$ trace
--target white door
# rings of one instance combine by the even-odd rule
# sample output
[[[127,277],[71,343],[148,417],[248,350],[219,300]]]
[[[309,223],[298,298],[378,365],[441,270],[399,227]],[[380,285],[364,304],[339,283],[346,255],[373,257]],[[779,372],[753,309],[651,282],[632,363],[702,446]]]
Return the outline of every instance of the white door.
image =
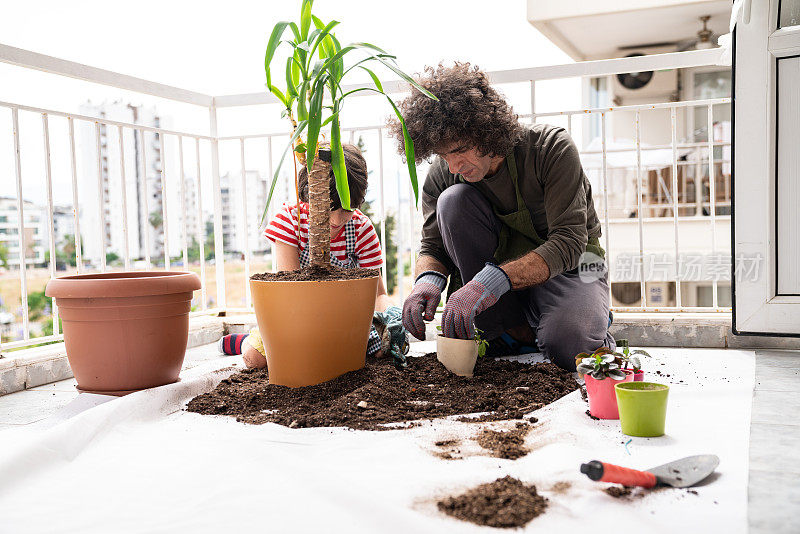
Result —
[[[734,33],[734,138],[733,253],[734,275],[733,330],[741,334],[800,335],[800,0],[754,0],[744,2],[743,13]]]

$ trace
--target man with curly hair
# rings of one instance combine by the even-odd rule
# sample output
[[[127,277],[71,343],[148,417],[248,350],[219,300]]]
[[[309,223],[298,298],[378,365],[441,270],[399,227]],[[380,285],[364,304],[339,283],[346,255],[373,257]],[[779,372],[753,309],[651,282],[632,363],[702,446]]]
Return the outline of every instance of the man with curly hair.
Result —
[[[425,339],[425,321],[431,321],[449,279],[449,294],[442,318],[442,334],[448,337],[473,338],[477,327],[490,342],[490,351],[497,355],[519,353],[522,346],[536,344],[542,353],[564,369],[575,370],[575,355],[605,346],[616,348],[609,331],[609,289],[600,240],[601,228],[593,203],[590,183],[583,171],[576,146],[563,128],[542,124],[523,126],[504,98],[492,88],[486,75],[472,65],[457,63],[451,67],[428,67],[419,83],[438,97],[437,102],[415,91],[399,105],[409,133],[414,142],[417,162],[435,156],[424,183],[422,197],[424,223],[414,289],[404,303],[403,324],[418,339]],[[389,125],[402,150],[402,126],[395,120]]]

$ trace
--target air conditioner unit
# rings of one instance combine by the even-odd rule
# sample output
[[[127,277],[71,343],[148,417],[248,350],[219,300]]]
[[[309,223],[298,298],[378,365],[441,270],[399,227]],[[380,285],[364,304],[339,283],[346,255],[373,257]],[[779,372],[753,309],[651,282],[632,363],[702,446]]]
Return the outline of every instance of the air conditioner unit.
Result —
[[[662,102],[673,100],[678,93],[678,69],[669,69],[665,70],[625,73],[612,76],[612,99],[618,105],[629,105]],[[643,49],[622,57],[640,56],[673,51],[659,49]]]

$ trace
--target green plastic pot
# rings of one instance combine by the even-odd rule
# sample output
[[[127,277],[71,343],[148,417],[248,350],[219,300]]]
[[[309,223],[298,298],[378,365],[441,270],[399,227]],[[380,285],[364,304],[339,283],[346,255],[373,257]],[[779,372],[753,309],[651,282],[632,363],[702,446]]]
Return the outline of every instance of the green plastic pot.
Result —
[[[615,389],[622,433],[630,436],[641,437],[656,437],[664,435],[669,386],[648,382],[623,382],[615,385]]]

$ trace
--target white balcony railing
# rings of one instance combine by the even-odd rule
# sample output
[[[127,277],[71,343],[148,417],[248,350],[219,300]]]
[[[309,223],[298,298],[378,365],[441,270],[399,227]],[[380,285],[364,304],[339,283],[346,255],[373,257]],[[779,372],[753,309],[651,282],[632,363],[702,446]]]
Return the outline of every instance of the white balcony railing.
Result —
[[[252,309],[247,280],[254,269],[274,268],[268,245],[258,246],[260,207],[253,199],[253,186],[247,170],[265,164],[265,177],[273,176],[273,144],[285,145],[289,131],[218,135],[218,110],[246,106],[271,106],[277,114],[277,101],[266,92],[214,97],[1,45],[0,62],[198,106],[208,111],[208,127],[201,132],[168,128],[32,106],[22,102],[0,102],[0,109],[10,111],[14,166],[14,193],[4,186],[2,196],[14,206],[0,213],[0,223],[17,229],[0,238],[13,243],[18,259],[3,277],[17,275],[20,305],[15,314],[17,326],[5,329],[4,350],[62,339],[54,300],[37,318],[52,323],[52,330],[31,334],[30,284],[39,261],[27,257],[33,248],[25,211],[33,208],[23,198],[23,186],[31,180],[43,179],[46,195],[45,215],[48,259],[44,278],[58,275],[50,128],[54,119],[65,123],[70,181],[75,273],[116,269],[171,267],[175,261],[198,272],[203,285],[193,313],[212,313]],[[572,133],[574,122],[596,116],[600,122],[599,146],[582,151],[585,169],[596,186],[595,203],[603,228],[604,243],[610,266],[626,254],[636,259],[631,279],[616,278],[612,267],[611,284],[639,282],[641,306],[615,306],[615,310],[658,311],[730,311],[718,303],[718,279],[712,280],[712,306],[686,305],[680,290],[689,281],[680,265],[689,252],[731,253],[717,236],[721,224],[729,226],[729,217],[718,212],[730,206],[729,175],[722,176],[729,161],[714,154],[730,145],[727,139],[714,139],[714,109],[731,104],[728,98],[536,113],[537,81],[610,75],[625,72],[716,65],[720,50],[697,51],[514,70],[489,73],[495,84],[529,84],[531,112],[520,115],[523,121],[566,121],[565,127]],[[412,281],[404,266],[413,264],[421,215],[414,208],[409,186],[387,178],[388,163],[400,167],[397,156],[386,155],[384,125],[368,124],[344,128],[351,141],[368,136],[370,153],[377,151],[377,215],[382,246],[386,254],[388,213],[396,218],[397,297],[401,300]],[[22,166],[27,152],[20,135],[20,115],[41,117],[44,176],[30,177]],[[646,145],[642,140],[642,115],[659,110],[668,113],[670,143]],[[678,119],[700,109],[706,116],[707,140],[699,143],[691,139],[679,141]],[[607,123],[612,117],[632,117],[634,133],[631,146],[608,146]],[[675,306],[659,306],[648,303],[646,283],[665,281],[674,284]],[[88,139],[75,133],[93,130],[94,170],[78,169],[78,150]],[[97,179],[97,199],[80,202],[79,173],[93,172]],[[672,254],[667,275],[651,273],[646,255],[667,250]],[[220,151],[237,144],[238,161],[221,175]],[[159,224],[129,222],[133,193],[148,222],[155,212]],[[232,218],[240,222],[245,235],[238,260],[227,250],[237,231]],[[213,232],[204,232],[204,193],[213,199]],[[294,194],[288,170],[278,187],[278,198],[290,201]],[[386,91],[397,94],[407,90],[398,82],[383,84]],[[668,154],[668,164],[647,162],[650,154]],[[608,158],[628,155],[630,163],[610,165]],[[134,162],[126,148],[131,142],[143,148],[134,153]],[[118,267],[106,262],[111,253],[120,255]],[[89,258],[83,248],[89,244],[100,251]],[[135,240],[128,232],[135,232],[144,246],[130,247]],[[157,152],[157,161],[147,161],[149,150]],[[91,224],[85,222],[90,212],[97,213]],[[206,256],[215,266],[207,273]],[[108,245],[122,231],[116,247]],[[132,185],[131,172],[141,178]],[[258,188],[265,183],[256,173]],[[657,235],[658,245],[649,243]],[[173,160],[178,172],[171,172]]]

